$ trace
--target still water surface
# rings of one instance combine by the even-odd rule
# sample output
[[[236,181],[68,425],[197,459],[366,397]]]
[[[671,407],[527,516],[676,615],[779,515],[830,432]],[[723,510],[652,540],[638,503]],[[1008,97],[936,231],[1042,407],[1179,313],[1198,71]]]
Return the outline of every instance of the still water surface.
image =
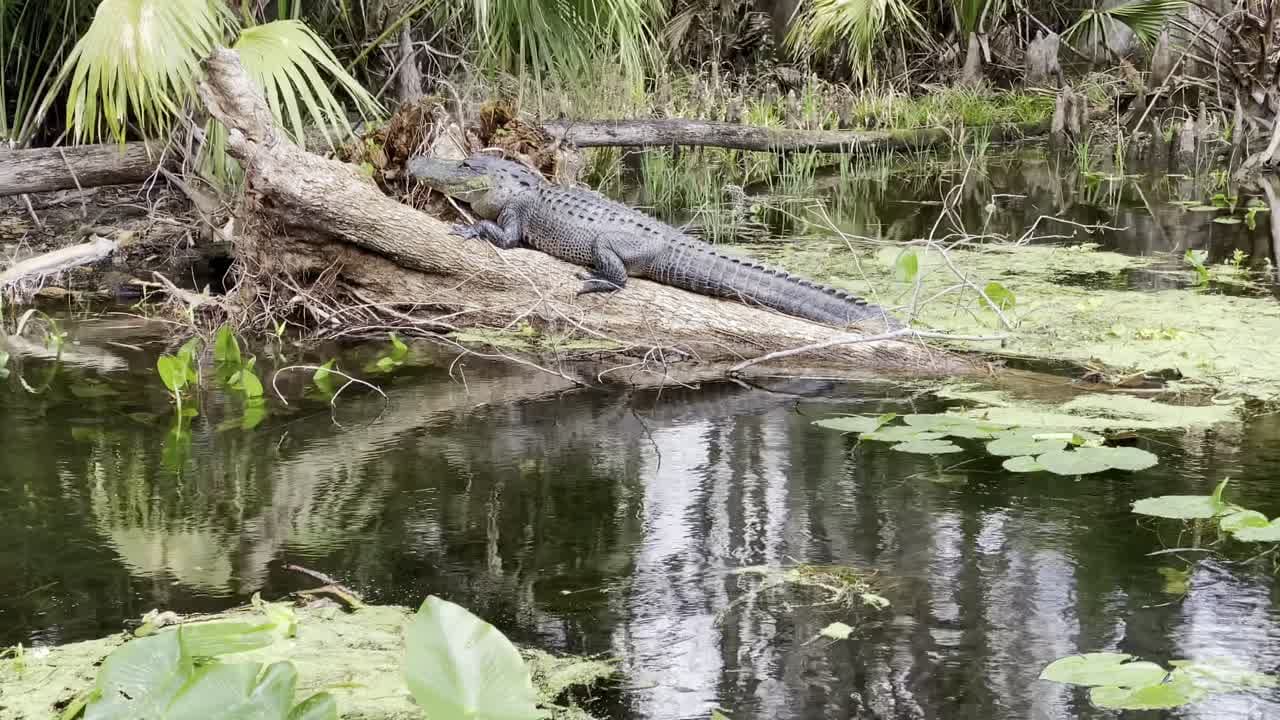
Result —
[[[0,384],[0,643],[55,644],[101,636],[157,606],[186,613],[230,608],[259,591],[271,599],[312,583],[282,567],[293,562],[338,577],[373,602],[415,605],[430,593],[461,603],[523,643],[571,653],[605,653],[621,658],[623,676],[592,709],[622,719],[706,718],[718,706],[735,718],[1034,719],[1116,717],[1090,707],[1081,692],[1036,679],[1044,665],[1068,653],[1113,650],[1156,661],[1229,655],[1268,673],[1280,670],[1280,619],[1272,564],[1199,554],[1149,554],[1188,543],[1171,525],[1138,521],[1129,503],[1149,495],[1209,492],[1217,481],[1231,476],[1235,501],[1273,516],[1280,514],[1280,417],[1184,435],[1154,435],[1140,441],[1163,460],[1149,471],[1070,478],[1010,475],[981,453],[932,457],[903,454],[811,425],[831,412],[931,412],[943,407],[889,384],[791,380],[659,390],[572,390],[550,374],[471,358],[456,367],[451,357],[418,347],[412,364],[378,380],[390,399],[352,393],[333,417],[324,399],[306,396],[306,374],[284,375],[269,417],[252,431],[240,428],[237,402],[210,392],[185,450],[168,437],[171,408],[153,368],[169,337],[165,328],[111,315],[105,319],[67,320],[70,339],[63,365],[40,393],[26,391],[14,376]],[[869,574],[892,607],[882,611],[812,606],[815,597],[792,591],[749,596],[740,567],[797,563],[841,564]],[[1219,697],[1180,711],[1125,717],[1263,718],[1280,716],[1280,692]],[[26,355],[13,369],[39,391],[51,363]],[[857,628],[848,641],[815,639],[820,629],[837,619]],[[359,368],[382,348],[344,350],[341,366]],[[263,359],[260,367],[325,358]],[[1185,570],[1185,596],[1170,578]]]

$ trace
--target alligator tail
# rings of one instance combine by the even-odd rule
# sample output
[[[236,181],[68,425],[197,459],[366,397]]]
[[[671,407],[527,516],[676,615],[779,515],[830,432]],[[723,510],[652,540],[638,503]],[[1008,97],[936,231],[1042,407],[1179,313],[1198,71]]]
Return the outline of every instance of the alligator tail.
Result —
[[[734,299],[749,304],[765,306],[783,313],[830,325],[845,326],[857,323],[878,322],[890,329],[904,328],[903,324],[880,307],[841,290],[822,285],[751,260],[719,253],[709,245],[692,239],[670,239],[667,250],[650,267],[649,276],[658,282],[702,294]]]

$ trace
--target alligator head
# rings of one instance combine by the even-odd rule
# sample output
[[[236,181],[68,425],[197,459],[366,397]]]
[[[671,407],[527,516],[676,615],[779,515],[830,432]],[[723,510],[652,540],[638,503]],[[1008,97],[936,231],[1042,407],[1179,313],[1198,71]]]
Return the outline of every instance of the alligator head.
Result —
[[[491,156],[477,154],[462,160],[450,160],[418,156],[410,159],[406,165],[407,173],[432,189],[469,204],[477,215],[492,220],[519,195],[534,191],[544,181],[537,173],[520,164]]]

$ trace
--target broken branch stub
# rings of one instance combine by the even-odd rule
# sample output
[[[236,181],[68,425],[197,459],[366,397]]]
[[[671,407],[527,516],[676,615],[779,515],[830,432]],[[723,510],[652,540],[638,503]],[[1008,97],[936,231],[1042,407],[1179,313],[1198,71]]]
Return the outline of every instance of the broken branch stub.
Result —
[[[245,167],[247,221],[238,224],[247,234],[236,241],[236,260],[246,268],[246,284],[294,286],[300,278],[326,278],[325,291],[296,293],[337,298],[315,314],[332,327],[401,324],[410,315],[423,325],[441,319],[456,327],[507,328],[523,320],[533,321],[548,337],[565,335],[610,342],[628,354],[651,359],[689,358],[722,367],[778,350],[822,343],[839,330],[730,301],[716,300],[636,278],[622,293],[578,297],[580,268],[531,250],[499,251],[484,241],[453,236],[445,223],[386,196],[353,166],[305,152],[277,132],[263,98],[242,69],[236,52],[222,49],[207,59],[199,93],[209,111],[229,128],[228,151]],[[806,366],[920,375],[971,374],[985,371],[983,365],[919,343],[890,340],[835,347],[804,357]],[[641,366],[633,359],[621,359],[619,365]]]

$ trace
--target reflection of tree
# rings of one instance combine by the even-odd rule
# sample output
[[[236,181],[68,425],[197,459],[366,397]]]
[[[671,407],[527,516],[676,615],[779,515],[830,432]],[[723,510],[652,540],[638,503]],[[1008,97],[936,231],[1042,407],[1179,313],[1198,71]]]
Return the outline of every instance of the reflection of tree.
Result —
[[[1266,424],[1253,437],[1200,432],[1161,452],[1168,473],[1064,482],[1002,475],[990,461],[948,470],[955,460],[908,455],[811,426],[813,417],[836,410],[913,412],[897,389],[802,382],[772,388],[850,400],[841,404],[731,385],[623,393],[568,392],[550,375],[469,368],[466,386],[438,374],[396,382],[387,412],[370,424],[330,425],[327,413],[287,418],[249,435],[196,428],[191,462],[179,478],[158,469],[157,428],[127,423],[94,429],[91,439],[69,444],[54,421],[66,399],[33,399],[0,428],[0,442],[12,449],[5,489],[22,488],[13,523],[0,528],[0,541],[25,542],[25,554],[0,554],[3,570],[29,588],[56,581],[58,604],[3,598],[0,607],[21,628],[54,626],[45,636],[98,634],[98,626],[76,628],[75,606],[134,616],[158,604],[185,610],[220,605],[200,598],[290,587],[276,564],[283,558],[339,576],[375,600],[415,604],[430,592],[461,602],[521,641],[577,652],[608,652],[623,658],[629,708],[645,717],[706,717],[716,704],[743,718],[874,717],[891,718],[1092,717],[1065,687],[1035,681],[1045,663],[1072,652],[1117,649],[1159,660],[1212,651],[1273,656],[1272,581],[1229,566],[1203,566],[1187,601],[1167,607],[1151,553],[1159,537],[1135,524],[1127,503],[1145,494],[1204,492],[1209,482],[1201,468],[1241,466],[1241,442],[1265,448]],[[756,596],[715,619],[741,592],[736,567],[794,562],[835,563],[878,573],[893,607],[881,613],[823,609],[801,593]],[[855,638],[837,643],[812,640],[833,619],[856,625]],[[1239,499],[1274,515],[1265,490],[1242,479]],[[370,419],[378,404],[352,400],[348,414]],[[1255,698],[1222,712],[1275,710]],[[50,550],[31,543],[76,547],[49,564]],[[1248,624],[1247,631],[1224,632],[1236,619]],[[58,463],[43,461],[55,444]]]

